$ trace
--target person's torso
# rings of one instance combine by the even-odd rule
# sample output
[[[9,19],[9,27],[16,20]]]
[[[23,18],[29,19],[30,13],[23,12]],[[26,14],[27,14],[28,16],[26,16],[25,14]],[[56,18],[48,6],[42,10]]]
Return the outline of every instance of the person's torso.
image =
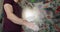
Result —
[[[15,24],[10,20],[8,19],[5,11],[3,7],[4,13],[4,20],[3,29],[12,30],[21,30],[22,28],[22,26],[20,25]],[[5,2],[4,3],[4,4],[7,3],[11,4],[13,8],[13,12],[17,17],[21,18],[21,16],[22,8],[16,3],[14,1],[11,3],[7,1]]]

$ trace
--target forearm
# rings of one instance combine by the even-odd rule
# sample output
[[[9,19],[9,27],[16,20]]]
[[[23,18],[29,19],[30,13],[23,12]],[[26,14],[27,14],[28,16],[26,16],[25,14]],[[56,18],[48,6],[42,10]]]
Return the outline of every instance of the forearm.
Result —
[[[15,14],[9,13],[9,15],[7,15],[7,18],[12,21],[12,22],[16,24],[23,25],[27,24],[27,21],[23,20],[23,19],[16,16]]]

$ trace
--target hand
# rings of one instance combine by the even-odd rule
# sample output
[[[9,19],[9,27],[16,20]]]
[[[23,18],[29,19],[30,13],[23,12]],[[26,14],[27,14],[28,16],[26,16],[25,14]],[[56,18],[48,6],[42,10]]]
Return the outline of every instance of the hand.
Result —
[[[36,24],[29,22],[25,24],[26,27],[35,31],[38,31],[39,29],[39,28]]]

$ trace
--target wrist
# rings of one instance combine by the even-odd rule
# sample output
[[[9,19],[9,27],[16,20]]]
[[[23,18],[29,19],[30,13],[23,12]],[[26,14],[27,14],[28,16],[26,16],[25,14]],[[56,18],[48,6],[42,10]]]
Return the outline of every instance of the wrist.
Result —
[[[23,24],[25,27],[28,23],[26,20],[23,20]]]

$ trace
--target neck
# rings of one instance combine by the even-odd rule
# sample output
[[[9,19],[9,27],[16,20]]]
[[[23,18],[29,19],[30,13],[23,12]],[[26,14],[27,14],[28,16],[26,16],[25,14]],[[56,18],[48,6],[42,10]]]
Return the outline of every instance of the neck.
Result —
[[[14,2],[18,3],[18,0],[14,0]]]

